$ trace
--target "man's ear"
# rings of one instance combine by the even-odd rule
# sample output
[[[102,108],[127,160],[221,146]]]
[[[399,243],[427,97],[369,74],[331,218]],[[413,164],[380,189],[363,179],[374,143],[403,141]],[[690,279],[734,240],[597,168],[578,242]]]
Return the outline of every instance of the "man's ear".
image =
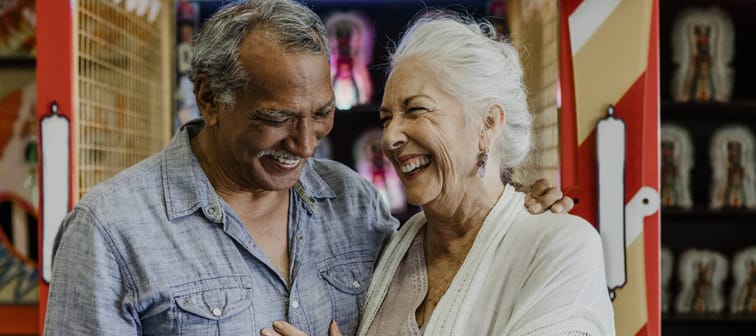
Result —
[[[201,115],[208,126],[212,126],[216,124],[219,108],[216,93],[210,88],[208,77],[204,74],[200,74],[195,78],[194,85],[194,91],[196,104]]]

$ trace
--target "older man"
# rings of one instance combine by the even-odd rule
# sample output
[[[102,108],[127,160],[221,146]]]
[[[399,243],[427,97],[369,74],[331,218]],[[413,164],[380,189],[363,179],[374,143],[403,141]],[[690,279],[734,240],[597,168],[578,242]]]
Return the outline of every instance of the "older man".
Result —
[[[185,125],[163,150],[92,189],[64,220],[56,245],[45,330],[46,335],[138,334],[157,335],[252,334],[276,320],[286,320],[312,335],[326,334],[331,321],[336,321],[344,334],[354,334],[358,316],[379,250],[398,225],[374,187],[344,165],[331,161],[310,159],[318,140],[326,136],[333,126],[334,98],[329,70],[327,36],[321,20],[311,10],[291,0],[258,0],[233,4],[222,9],[206,22],[196,41],[192,72],[197,103],[203,118]],[[536,189],[542,206],[560,199],[560,192],[541,183]],[[571,207],[570,199],[556,203],[566,209]]]

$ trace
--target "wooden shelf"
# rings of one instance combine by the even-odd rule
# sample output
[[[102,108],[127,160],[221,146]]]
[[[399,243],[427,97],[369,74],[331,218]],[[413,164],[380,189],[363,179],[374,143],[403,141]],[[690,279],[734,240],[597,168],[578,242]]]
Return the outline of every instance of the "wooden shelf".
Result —
[[[726,103],[719,103],[715,102],[705,103],[682,103],[666,100],[661,103],[662,112],[661,119],[665,121],[670,121],[683,120],[687,122],[708,122],[725,123],[736,120],[746,123],[749,121],[756,121],[756,100],[738,100]]]
[[[663,314],[662,321],[666,323],[703,323],[707,324],[724,323],[751,323],[756,324],[756,315],[731,315],[723,313],[723,314],[692,315],[690,314]]]
[[[714,210],[706,208],[694,208],[690,209],[670,208],[662,208],[661,213],[663,220],[679,221],[690,220],[700,221],[703,220],[715,220],[723,222],[732,221],[742,222],[743,225],[756,225],[756,210],[752,209],[730,209],[726,208],[718,210]]]
[[[36,58],[32,57],[22,57],[18,56],[8,57],[0,57],[0,69],[17,68],[32,69],[36,69]]]

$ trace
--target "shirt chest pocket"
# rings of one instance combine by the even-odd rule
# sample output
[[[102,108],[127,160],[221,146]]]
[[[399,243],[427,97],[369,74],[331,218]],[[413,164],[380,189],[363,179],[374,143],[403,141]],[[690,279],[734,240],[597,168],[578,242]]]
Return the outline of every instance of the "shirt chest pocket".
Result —
[[[252,278],[240,276],[241,277],[221,277],[198,280],[171,288],[176,308],[178,335],[232,335],[253,334],[255,329],[252,305]]]
[[[353,334],[356,329],[360,310],[364,302],[365,292],[371,279],[374,262],[371,251],[356,251],[338,255],[318,264],[318,272],[331,299],[332,315],[345,335]]]

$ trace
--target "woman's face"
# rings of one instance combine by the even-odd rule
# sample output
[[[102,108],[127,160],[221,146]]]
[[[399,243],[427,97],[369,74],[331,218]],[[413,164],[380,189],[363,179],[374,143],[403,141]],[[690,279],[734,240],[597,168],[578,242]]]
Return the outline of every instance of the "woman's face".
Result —
[[[383,133],[382,147],[385,153],[392,162],[405,186],[408,202],[413,205],[424,206],[431,202],[458,198],[465,190],[465,181],[471,176],[475,176],[476,160],[479,150],[479,135],[469,134],[462,106],[456,99],[443,91],[432,72],[435,70],[421,58],[415,57],[401,61],[388,78],[380,111]]]

